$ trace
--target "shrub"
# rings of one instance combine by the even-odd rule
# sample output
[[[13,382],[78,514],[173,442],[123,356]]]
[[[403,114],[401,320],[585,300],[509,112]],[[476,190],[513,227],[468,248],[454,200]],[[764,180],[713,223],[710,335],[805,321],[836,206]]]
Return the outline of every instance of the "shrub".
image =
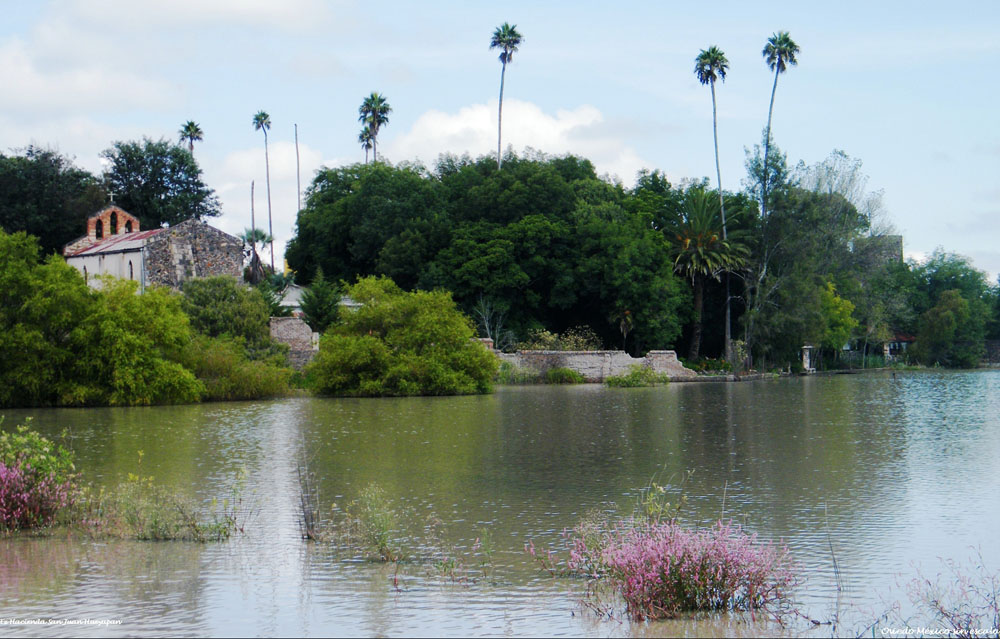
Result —
[[[516,349],[521,350],[587,351],[592,350],[600,350],[602,346],[601,340],[591,328],[584,326],[580,326],[569,329],[561,334],[552,333],[543,329],[535,329],[529,332],[528,340],[517,344]]]
[[[723,359],[704,358],[700,358],[695,360],[682,359],[681,362],[685,367],[700,373],[712,371],[713,372],[719,371],[728,372],[732,372],[732,365],[727,361]]]
[[[556,367],[547,370],[545,376],[546,383],[551,384],[577,384],[586,382],[583,375],[578,372],[568,368],[562,367]]]
[[[347,295],[362,304],[360,308],[344,313],[341,321],[328,329],[321,339],[320,350],[307,372],[316,380],[317,391],[324,394],[373,396],[386,395],[445,395],[489,392],[498,366],[498,358],[475,339],[471,321],[457,309],[449,292],[403,291],[387,278],[367,277],[348,289]]]
[[[709,529],[691,530],[671,522],[636,526],[622,525],[611,533],[601,557],[608,570],[608,577],[625,601],[630,616],[637,620],[671,618],[688,611],[749,611],[760,610],[776,613],[787,602],[795,580],[786,546],[757,544],[755,535],[747,535],[738,526],[721,522]]]
[[[623,375],[611,376],[605,379],[605,384],[611,387],[639,387],[660,385],[669,383],[669,375],[662,373],[657,373],[650,368],[639,365],[632,365],[627,373]]]
[[[499,367],[496,378],[496,383],[501,384],[528,384],[537,383],[540,378],[538,371],[519,367],[507,361],[501,361]]]
[[[45,526],[51,523],[59,511],[73,503],[76,493],[74,481],[72,455],[69,451],[22,425],[12,433],[0,433],[0,529],[13,530]]]
[[[183,365],[193,373],[206,387],[204,399],[212,401],[245,400],[288,395],[293,370],[272,361],[249,360],[240,341],[228,338],[210,338],[198,335],[183,351],[180,358]]]
[[[271,306],[259,289],[246,286],[230,276],[217,276],[208,278],[193,278],[185,281],[182,286],[182,308],[190,319],[191,327],[197,332],[213,337],[225,336],[244,339],[248,348],[259,349],[270,343],[269,319],[271,315]]]

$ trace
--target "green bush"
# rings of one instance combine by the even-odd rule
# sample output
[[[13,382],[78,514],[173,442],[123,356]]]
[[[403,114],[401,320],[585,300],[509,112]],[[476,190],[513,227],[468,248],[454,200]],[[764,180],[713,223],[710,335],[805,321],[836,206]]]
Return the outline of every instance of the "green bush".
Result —
[[[601,340],[591,328],[583,326],[579,326],[569,329],[562,334],[552,333],[543,329],[536,329],[529,332],[529,336],[527,340],[516,345],[517,350],[583,351],[598,350],[602,348]]]
[[[640,365],[632,365],[627,373],[623,375],[611,376],[605,379],[605,384],[610,387],[639,387],[660,385],[669,383],[669,375],[662,373],[657,373],[651,369]]]
[[[363,306],[344,313],[339,323],[330,326],[321,339],[319,352],[307,370],[307,375],[316,380],[316,390],[323,394],[373,396],[396,395],[445,395],[489,392],[498,366],[498,358],[475,339],[471,321],[457,309],[448,292],[404,292],[387,278],[367,277],[348,289],[347,294]]]
[[[287,395],[290,390],[290,381],[294,370],[273,361],[251,360],[246,355],[242,340],[227,338],[210,338],[200,334],[186,346],[181,355],[180,361],[204,384],[206,390],[203,399],[211,401],[246,400]]]
[[[501,361],[499,367],[496,378],[496,383],[508,385],[521,384],[532,384],[540,381],[540,376],[538,372],[532,369],[521,368],[507,361]]]
[[[586,382],[583,375],[578,372],[568,368],[562,367],[556,367],[547,370],[545,376],[546,383],[551,384],[578,384]]]
[[[60,512],[72,505],[78,494],[74,481],[72,455],[65,449],[29,429],[27,425],[21,425],[12,433],[0,433],[0,530],[16,530],[48,526]]]
[[[52,476],[56,482],[60,483],[73,479],[75,468],[71,452],[30,429],[29,424],[17,426],[14,432],[0,432],[0,463],[10,467],[30,467],[34,473],[46,476]],[[0,415],[0,426],[4,420]]]
[[[703,358],[692,360],[681,358],[681,363],[687,368],[700,373],[709,372],[732,372],[732,366],[729,362],[723,359]]]

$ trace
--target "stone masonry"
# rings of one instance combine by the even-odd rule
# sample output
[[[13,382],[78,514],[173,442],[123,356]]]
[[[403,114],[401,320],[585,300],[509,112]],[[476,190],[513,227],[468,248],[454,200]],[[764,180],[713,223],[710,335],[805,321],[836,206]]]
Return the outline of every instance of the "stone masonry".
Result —
[[[297,370],[301,370],[315,355],[319,347],[319,334],[312,331],[305,321],[296,317],[271,317],[270,322],[270,334],[274,340],[289,346],[289,361],[291,366]]]
[[[162,231],[147,240],[145,248],[145,265],[148,284],[156,284],[178,288],[184,280],[194,277],[207,277],[227,275],[242,278],[242,240],[210,226],[199,220],[190,219]]]
[[[647,367],[658,373],[666,373],[673,380],[693,379],[698,376],[695,372],[684,367],[678,360],[675,351],[651,351],[643,358],[634,358],[624,351],[521,351],[512,354],[498,353],[499,358],[521,368],[531,369],[543,373],[551,368],[563,367],[579,372],[587,382],[602,382],[608,377],[627,373],[631,366],[636,365]]]

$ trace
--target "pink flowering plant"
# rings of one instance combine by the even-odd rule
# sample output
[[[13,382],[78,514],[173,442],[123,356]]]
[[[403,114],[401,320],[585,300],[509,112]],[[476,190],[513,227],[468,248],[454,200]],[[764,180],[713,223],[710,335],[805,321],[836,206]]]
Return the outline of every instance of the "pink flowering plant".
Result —
[[[0,530],[13,530],[43,527],[51,524],[59,512],[73,503],[77,495],[72,454],[64,448],[22,425],[13,432],[0,432]]]
[[[600,558],[607,577],[625,601],[628,612],[635,620],[671,618],[688,611],[761,611],[779,616],[783,607],[788,604],[791,591],[796,582],[787,547],[757,542],[756,535],[748,535],[737,525],[720,521],[708,529],[689,529],[671,521],[652,523],[622,522],[607,535]],[[580,559],[588,556],[576,546],[571,553],[571,567]]]

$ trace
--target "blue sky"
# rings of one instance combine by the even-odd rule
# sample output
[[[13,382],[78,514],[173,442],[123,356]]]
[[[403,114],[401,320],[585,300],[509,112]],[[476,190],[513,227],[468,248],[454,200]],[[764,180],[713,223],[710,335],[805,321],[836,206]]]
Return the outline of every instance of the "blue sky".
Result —
[[[431,166],[441,152],[484,154],[494,151],[500,64],[488,45],[493,28],[506,21],[517,25],[525,40],[507,71],[504,108],[504,147],[588,156],[601,172],[631,185],[639,168],[662,169],[672,181],[714,175],[710,92],[693,76],[693,61],[700,49],[718,45],[731,61],[727,80],[717,87],[723,187],[736,191],[744,176],[744,148],[758,142],[765,123],[773,76],[760,55],[768,36],[785,29],[800,46],[799,63],[779,78],[772,134],[791,164],[820,162],[837,148],[862,161],[869,191],[883,191],[883,209],[903,236],[907,255],[926,255],[938,247],[968,256],[994,279],[1000,270],[1000,131],[996,115],[1000,97],[1000,2],[681,3],[653,2],[380,3],[258,0],[136,2],[66,0],[58,3],[9,3],[0,30],[0,149],[11,150],[34,144],[60,150],[88,170],[101,171],[100,152],[116,140],[175,138],[183,121],[196,120],[206,135],[194,152],[225,210],[217,225],[234,234],[249,226],[250,182],[255,179],[257,220],[265,209],[263,136],[251,127],[252,114],[264,109],[271,115],[271,177],[277,256],[293,233],[296,208],[294,125],[298,123],[303,189],[317,168],[359,161],[357,107],[371,90],[385,94],[394,110],[379,137],[379,152],[392,162],[419,160]]]

